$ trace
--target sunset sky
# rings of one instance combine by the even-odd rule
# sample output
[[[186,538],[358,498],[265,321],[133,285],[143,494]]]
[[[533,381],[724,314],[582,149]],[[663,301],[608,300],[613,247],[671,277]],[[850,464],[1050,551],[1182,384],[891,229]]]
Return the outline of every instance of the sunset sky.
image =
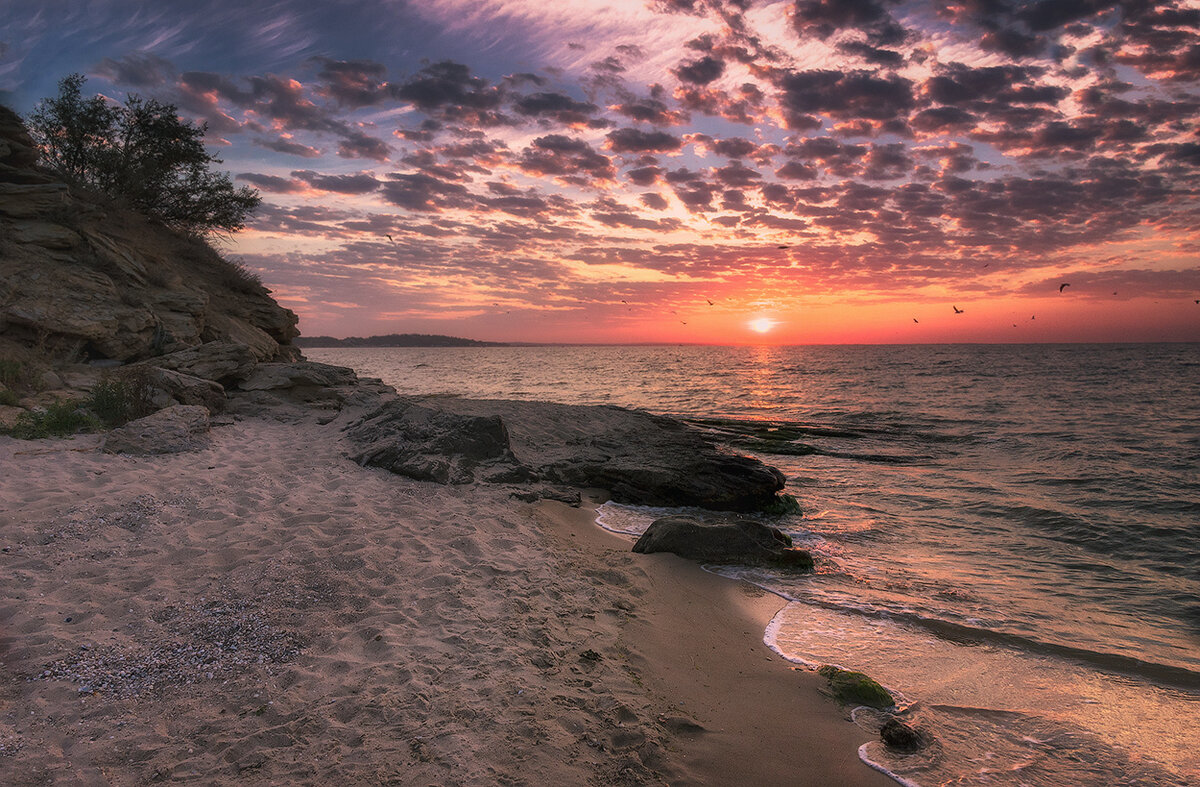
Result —
[[[224,246],[300,315],[303,333],[341,336],[402,332],[442,333],[497,341],[790,343],[1200,340],[1200,0],[1153,2],[1094,0],[899,2],[891,0],[327,0],[199,0],[185,4],[145,0],[0,0],[0,100],[25,114],[71,71],[88,75],[86,90],[119,99],[132,92],[177,104],[184,116],[208,124],[208,140],[238,183],[260,189],[265,202],[249,227]]]

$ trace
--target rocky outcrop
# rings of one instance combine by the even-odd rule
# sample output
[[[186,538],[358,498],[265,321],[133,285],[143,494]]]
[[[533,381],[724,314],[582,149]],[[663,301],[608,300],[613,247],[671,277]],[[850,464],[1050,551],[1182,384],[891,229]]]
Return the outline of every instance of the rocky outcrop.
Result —
[[[790,537],[775,528],[753,520],[744,520],[726,524],[707,524],[687,516],[673,516],[656,519],[634,545],[632,552],[644,554],[668,552],[705,563],[757,566],[767,565],[808,571],[813,567],[812,557],[806,550],[794,548]]]
[[[457,478],[459,484],[472,480],[505,481],[525,478],[563,487],[607,489],[617,502],[669,506],[695,506],[717,510],[760,511],[777,505],[785,479],[778,471],[752,459],[721,452],[697,430],[674,420],[621,408],[445,398],[400,401],[351,425],[348,433],[357,462],[386,467],[409,477]],[[452,457],[444,470],[431,457],[446,453]],[[481,433],[479,445],[466,439],[472,429]],[[434,436],[440,429],[454,436],[442,442]]]
[[[214,341],[197,346],[148,359],[143,364],[215,382],[233,382],[245,379],[255,367],[256,359],[251,349],[247,345],[225,341]]]
[[[696,506],[715,510],[760,511],[776,505],[785,478],[779,471],[756,460],[724,452],[707,440],[699,430],[672,419],[617,407],[440,398],[428,398],[420,403],[442,410],[467,415],[499,415],[508,430],[512,451],[521,463],[543,481],[573,487],[607,489],[616,502],[664,506]]]
[[[106,452],[146,456],[176,453],[194,450],[204,445],[210,426],[208,409],[202,406],[186,405],[175,405],[167,408],[113,430],[105,435],[101,448]]]
[[[223,259],[201,240],[180,235],[106,199],[77,190],[36,168],[34,146],[16,114],[0,106],[0,352],[13,355],[37,345],[40,359],[54,365],[77,360],[137,361],[187,350],[212,342],[242,345],[253,362],[297,360],[301,355],[290,343],[298,334],[295,314],[273,302],[267,289],[239,267]]]
[[[520,466],[511,451],[507,430],[499,417],[458,415],[421,406],[407,400],[397,400],[386,404],[348,428],[348,438],[361,448],[350,457],[363,466],[380,467],[409,478],[446,484],[462,484],[477,481],[518,481],[532,478],[527,469]]]

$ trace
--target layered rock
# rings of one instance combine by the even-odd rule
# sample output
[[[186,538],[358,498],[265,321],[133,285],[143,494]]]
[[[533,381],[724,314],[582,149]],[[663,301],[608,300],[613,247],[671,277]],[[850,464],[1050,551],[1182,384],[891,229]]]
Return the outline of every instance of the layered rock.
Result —
[[[37,345],[41,360],[54,364],[82,360],[136,361],[181,351],[214,341],[245,346],[253,361],[289,361],[301,357],[290,341],[298,334],[295,314],[273,302],[266,288],[199,239],[183,236],[101,197],[75,189],[36,168],[34,146],[16,114],[0,106],[0,354],[16,355]]]

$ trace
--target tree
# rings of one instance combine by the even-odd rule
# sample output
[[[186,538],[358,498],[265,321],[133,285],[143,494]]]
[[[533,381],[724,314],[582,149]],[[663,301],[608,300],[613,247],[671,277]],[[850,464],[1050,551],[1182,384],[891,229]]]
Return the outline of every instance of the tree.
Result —
[[[59,82],[59,96],[42,100],[28,118],[29,130],[39,146],[45,163],[71,180],[118,199],[176,229],[192,233],[225,233],[238,231],[261,201],[257,191],[246,187],[235,188],[227,174],[210,169],[222,161],[208,153],[203,143],[206,128],[180,118],[176,106],[132,95],[121,105],[97,95],[85,100],[81,90],[86,78],[80,74],[71,74]]]

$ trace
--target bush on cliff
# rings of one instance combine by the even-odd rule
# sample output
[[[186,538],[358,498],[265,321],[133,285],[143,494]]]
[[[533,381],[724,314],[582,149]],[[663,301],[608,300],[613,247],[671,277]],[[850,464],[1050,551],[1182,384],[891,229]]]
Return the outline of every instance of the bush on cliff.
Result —
[[[29,131],[40,148],[44,163],[72,181],[115,198],[177,230],[197,234],[239,231],[261,200],[257,192],[246,187],[234,188],[228,175],[209,169],[222,161],[208,153],[203,144],[205,129],[179,117],[175,106],[132,95],[121,105],[97,95],[85,100],[81,90],[86,78],[74,73],[59,82],[59,96],[42,100],[27,120]]]

